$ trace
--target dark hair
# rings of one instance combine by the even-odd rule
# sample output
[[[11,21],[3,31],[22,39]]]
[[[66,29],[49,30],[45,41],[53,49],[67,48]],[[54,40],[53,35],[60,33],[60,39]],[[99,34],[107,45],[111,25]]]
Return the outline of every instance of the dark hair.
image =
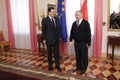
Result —
[[[53,7],[49,7],[48,10],[48,12],[51,12],[52,9],[56,9]]]

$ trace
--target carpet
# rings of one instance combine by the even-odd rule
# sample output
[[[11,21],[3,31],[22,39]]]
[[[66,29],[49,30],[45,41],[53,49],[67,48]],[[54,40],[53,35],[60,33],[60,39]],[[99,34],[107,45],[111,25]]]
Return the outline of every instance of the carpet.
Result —
[[[92,78],[81,76],[77,76],[75,75],[62,73],[53,71],[48,71],[36,68],[27,67],[20,65],[16,64],[12,64],[4,62],[0,62],[0,73],[1,77],[0,75],[0,80],[99,80],[97,79]]]

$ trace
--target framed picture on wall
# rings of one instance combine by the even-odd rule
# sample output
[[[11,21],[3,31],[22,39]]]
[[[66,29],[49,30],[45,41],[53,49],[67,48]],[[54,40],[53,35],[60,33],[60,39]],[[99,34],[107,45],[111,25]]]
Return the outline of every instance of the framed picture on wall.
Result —
[[[48,4],[47,6],[47,10],[49,7],[54,7],[54,9],[56,5],[54,4]],[[48,12],[47,13],[48,15]]]
[[[120,1],[116,0],[108,0],[108,31],[120,31]]]

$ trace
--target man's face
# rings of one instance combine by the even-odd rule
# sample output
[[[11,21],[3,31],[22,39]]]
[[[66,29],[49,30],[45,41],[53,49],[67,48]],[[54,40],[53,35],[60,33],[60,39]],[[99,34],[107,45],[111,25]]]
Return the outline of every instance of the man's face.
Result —
[[[55,9],[51,9],[51,11],[49,13],[50,16],[53,17],[54,17],[56,13]]]
[[[82,14],[80,12],[76,12],[75,14],[76,20],[80,20],[82,18]]]

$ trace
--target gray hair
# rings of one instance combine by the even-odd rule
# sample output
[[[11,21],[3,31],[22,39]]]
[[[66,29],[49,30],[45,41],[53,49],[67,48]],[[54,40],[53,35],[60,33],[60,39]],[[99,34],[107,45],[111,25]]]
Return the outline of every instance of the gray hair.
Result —
[[[82,11],[78,10],[74,13],[78,13],[82,14]]]

